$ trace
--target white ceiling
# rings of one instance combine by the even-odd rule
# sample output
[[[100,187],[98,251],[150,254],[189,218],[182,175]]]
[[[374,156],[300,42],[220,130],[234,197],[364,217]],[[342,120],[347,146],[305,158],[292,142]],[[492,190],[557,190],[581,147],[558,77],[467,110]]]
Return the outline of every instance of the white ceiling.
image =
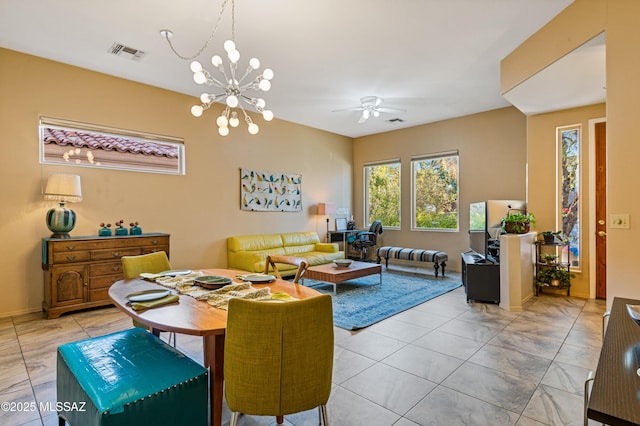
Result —
[[[351,137],[363,136],[504,107],[510,104],[500,94],[500,61],[574,0],[307,0],[236,0],[236,43],[241,54],[240,64],[243,68],[252,56],[259,57],[263,67],[273,68],[275,74],[271,91],[263,94],[268,106],[277,118]],[[198,97],[202,88],[193,82],[188,62],[174,55],[159,31],[166,28],[172,30],[174,47],[184,56],[192,55],[203,46],[214,26],[222,0],[112,0],[108,1],[66,0],[0,0],[0,46]],[[383,114],[359,125],[359,111],[336,112],[332,110],[358,106],[360,98],[371,95],[386,99],[381,106],[407,110],[402,114]],[[223,41],[231,36],[231,4],[229,0],[218,31],[199,61],[206,64],[213,53],[221,54]],[[107,52],[115,41],[147,53],[139,63]],[[216,107],[199,118],[213,120],[222,107]],[[388,123],[390,118],[401,118],[403,123]]]

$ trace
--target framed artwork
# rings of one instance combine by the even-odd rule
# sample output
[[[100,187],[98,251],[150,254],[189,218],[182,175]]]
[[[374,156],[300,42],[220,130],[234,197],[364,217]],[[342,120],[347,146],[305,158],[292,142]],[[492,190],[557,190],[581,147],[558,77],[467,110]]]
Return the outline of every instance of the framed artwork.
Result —
[[[335,219],[336,227],[336,231],[342,231],[347,230],[347,219],[345,218],[337,218]]]
[[[258,211],[272,211],[295,212],[302,210],[301,199],[301,174],[289,174],[282,172],[274,172],[246,169],[240,169],[241,175],[241,210]]]

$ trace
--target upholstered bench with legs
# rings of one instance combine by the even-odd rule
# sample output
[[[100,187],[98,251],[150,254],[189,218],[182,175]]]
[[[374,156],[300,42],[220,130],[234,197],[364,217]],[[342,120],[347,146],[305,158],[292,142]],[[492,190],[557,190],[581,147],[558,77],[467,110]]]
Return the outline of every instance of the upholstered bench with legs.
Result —
[[[441,251],[396,247],[389,246],[379,247],[376,251],[377,261],[380,264],[383,257],[385,260],[385,267],[388,267],[389,258],[395,259],[411,261],[430,262],[434,262],[435,276],[438,277],[440,267],[443,277],[445,274],[446,261],[448,261],[448,257],[447,253]]]
[[[208,417],[208,383],[207,370],[180,352],[165,343],[150,333],[138,328],[134,328],[120,332],[67,344],[60,346],[57,353],[57,405],[60,426],[67,422],[72,426],[101,425],[206,425]]]

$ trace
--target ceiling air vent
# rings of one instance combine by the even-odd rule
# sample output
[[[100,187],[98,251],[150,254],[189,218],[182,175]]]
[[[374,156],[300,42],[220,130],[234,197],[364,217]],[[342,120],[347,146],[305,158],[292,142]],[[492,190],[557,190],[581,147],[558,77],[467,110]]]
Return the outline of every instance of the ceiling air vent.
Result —
[[[108,51],[109,53],[126,58],[139,62],[145,55],[146,53],[140,50],[130,47],[129,47],[117,42],[112,45]]]
[[[400,118],[393,118],[388,120],[386,121],[393,124],[394,123],[400,123],[404,122],[404,120]]]

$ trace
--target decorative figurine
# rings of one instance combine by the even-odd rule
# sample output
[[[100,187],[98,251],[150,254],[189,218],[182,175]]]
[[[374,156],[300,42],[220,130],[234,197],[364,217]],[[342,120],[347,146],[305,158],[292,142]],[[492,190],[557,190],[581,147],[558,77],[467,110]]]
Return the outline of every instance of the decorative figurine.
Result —
[[[112,236],[111,224],[108,224],[100,223],[99,227],[100,226],[101,227],[98,232],[98,235],[101,236]]]
[[[122,220],[118,221],[114,224],[118,227],[115,230],[115,235],[128,235],[128,230],[123,225],[124,221]]]
[[[129,231],[130,235],[140,235],[142,234],[142,230],[137,221],[135,222],[130,223],[130,229]]]

